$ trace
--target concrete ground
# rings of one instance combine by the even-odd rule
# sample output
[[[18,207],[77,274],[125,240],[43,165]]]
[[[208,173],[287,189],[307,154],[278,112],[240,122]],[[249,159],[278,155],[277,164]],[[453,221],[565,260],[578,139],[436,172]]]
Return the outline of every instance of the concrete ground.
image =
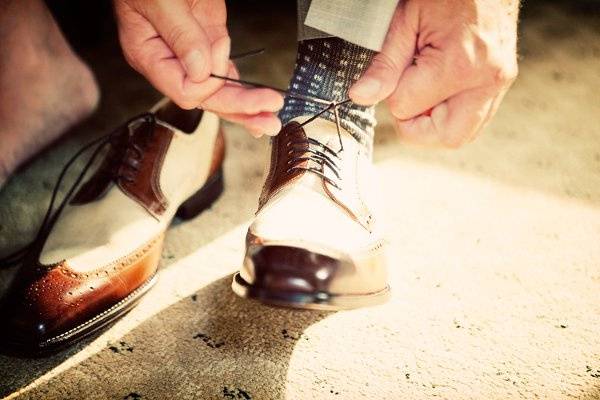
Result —
[[[158,284],[136,309],[103,335],[47,359],[26,360],[0,356],[0,397],[28,399],[387,399],[438,397],[452,399],[562,398],[600,399],[600,13],[597,1],[580,2],[532,2],[526,5],[520,43],[521,73],[492,124],[476,142],[458,151],[422,149],[397,143],[386,109],[380,108],[375,158],[388,215],[392,301],[376,308],[334,313],[306,312],[264,307],[235,297],[229,289],[230,278],[241,262],[244,233],[255,209],[268,148],[266,140],[254,140],[237,127],[227,124],[226,192],[210,211],[189,222],[175,224],[168,232]],[[39,222],[56,175],[65,160],[80,144],[150,106],[160,96],[128,68],[119,55],[112,28],[107,27],[105,39],[87,47],[83,53],[95,69],[104,93],[100,111],[16,175],[0,193],[0,255],[29,240]],[[265,46],[268,54],[240,63],[242,77],[285,87],[293,64],[295,22],[291,5],[264,6],[258,1],[235,6],[231,14],[234,48],[240,51]],[[0,290],[9,283],[13,270],[0,273]]]

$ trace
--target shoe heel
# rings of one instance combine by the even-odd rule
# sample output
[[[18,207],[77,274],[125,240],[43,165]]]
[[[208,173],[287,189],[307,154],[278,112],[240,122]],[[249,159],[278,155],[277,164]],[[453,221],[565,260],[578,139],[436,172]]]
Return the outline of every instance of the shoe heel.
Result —
[[[188,220],[193,218],[211,206],[221,195],[224,189],[223,169],[221,168],[207,180],[204,186],[191,196],[183,203],[181,204],[176,213],[176,216],[184,220]]]

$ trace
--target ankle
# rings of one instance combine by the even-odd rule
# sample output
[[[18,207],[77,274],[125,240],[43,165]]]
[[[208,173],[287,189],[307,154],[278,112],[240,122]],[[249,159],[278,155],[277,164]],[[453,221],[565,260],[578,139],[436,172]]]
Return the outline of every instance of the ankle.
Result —
[[[313,97],[317,97],[325,100],[339,102],[347,99],[349,89],[368,67],[373,57],[375,52],[338,38],[319,39],[309,40],[299,42],[295,71],[289,86],[291,92]],[[338,107],[341,126],[348,131],[360,142],[369,147],[371,146],[375,123],[374,107],[359,106],[351,102]],[[323,105],[288,97],[286,97],[284,107],[280,113],[280,118],[284,124],[297,117],[313,115],[323,110]],[[322,117],[334,122],[335,118],[334,112],[326,112]]]

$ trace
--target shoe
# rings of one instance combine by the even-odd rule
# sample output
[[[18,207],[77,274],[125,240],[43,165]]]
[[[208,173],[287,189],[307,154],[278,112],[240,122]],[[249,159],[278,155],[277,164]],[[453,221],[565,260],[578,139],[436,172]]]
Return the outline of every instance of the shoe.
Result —
[[[37,239],[29,248],[23,264],[0,309],[1,332],[0,337],[6,347],[20,353],[40,354],[57,350],[99,330],[128,312],[155,283],[165,232],[175,215],[188,220],[212,205],[223,191],[222,163],[224,156],[224,140],[217,115],[201,110],[183,111],[167,100],[163,100],[147,113],[133,119],[103,141],[108,150],[100,166],[63,206],[41,229]]]
[[[245,255],[241,271],[234,276],[232,287],[237,295],[271,304],[300,308],[333,310],[354,308],[382,303],[389,297],[387,281],[383,229],[375,214],[372,163],[367,151],[347,131],[324,119],[302,118],[289,122],[273,140],[270,169],[260,197],[258,211],[247,233]]]

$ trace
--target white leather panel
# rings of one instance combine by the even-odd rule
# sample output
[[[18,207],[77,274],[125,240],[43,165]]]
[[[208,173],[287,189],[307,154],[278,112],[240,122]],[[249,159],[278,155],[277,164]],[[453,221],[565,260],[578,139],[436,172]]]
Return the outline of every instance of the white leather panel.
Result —
[[[202,187],[207,177],[212,158],[214,144],[218,131],[218,116],[205,111],[201,121],[194,134],[186,134],[169,127],[175,132],[165,156],[160,178],[161,188],[169,203],[167,210],[158,220],[149,214],[143,207],[123,193],[118,186],[113,185],[105,196],[96,201],[81,205],[67,206],[54,227],[45,245],[40,258],[41,264],[53,264],[66,259],[71,268],[79,272],[87,272],[104,266],[122,257],[126,256],[166,229],[179,205],[192,194]]]
[[[273,195],[257,215],[249,232],[265,241],[304,242],[309,247],[324,247],[336,252],[342,252],[348,255],[363,251],[381,240],[381,230],[376,228],[371,233],[360,224],[325,192],[322,179],[315,174],[307,172],[301,178],[286,186]],[[335,151],[339,150],[339,142],[335,124],[322,119],[318,119],[303,127],[307,135],[325,143]],[[344,159],[349,159],[351,163],[356,163],[356,158],[364,159],[360,167],[370,164],[366,156],[357,154],[358,148],[353,138],[347,132],[341,131],[344,142]],[[360,175],[371,174],[371,168],[364,171],[360,171]],[[354,165],[349,174],[355,178]],[[365,176],[360,176],[361,181],[370,180]],[[363,185],[352,180],[353,185]],[[305,118],[295,119],[301,123]]]
[[[179,132],[172,128],[176,133],[173,137],[164,160],[160,180],[160,186],[169,203],[179,204],[189,197],[203,185],[207,178],[212,160],[214,145],[218,133],[219,119],[215,114],[205,111],[198,127],[192,135]]]

